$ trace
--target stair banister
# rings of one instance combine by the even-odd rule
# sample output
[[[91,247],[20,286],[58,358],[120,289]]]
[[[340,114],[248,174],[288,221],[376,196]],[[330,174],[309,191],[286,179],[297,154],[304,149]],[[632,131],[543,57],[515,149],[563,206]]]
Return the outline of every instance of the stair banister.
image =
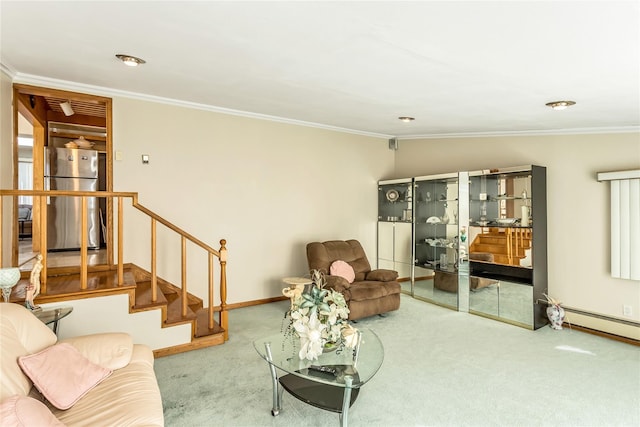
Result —
[[[131,205],[151,218],[152,280],[152,300],[157,302],[157,272],[156,268],[157,256],[156,252],[157,248],[156,223],[160,223],[181,236],[182,240],[182,264],[183,268],[182,279],[182,315],[186,316],[187,296],[187,289],[186,270],[187,264],[186,241],[188,240],[205,250],[208,254],[208,326],[211,330],[214,326],[213,316],[216,310],[213,304],[214,296],[214,257],[218,257],[220,264],[220,325],[224,330],[224,339],[228,341],[228,316],[226,300],[227,294],[226,266],[227,258],[226,239],[220,239],[220,249],[216,250],[138,203],[138,194],[133,192],[81,191],[33,190],[0,190],[0,223],[1,225],[4,211],[3,196],[10,196],[14,198],[14,216],[17,211],[17,196],[29,196],[33,197],[34,206],[38,205],[37,213],[40,224],[39,242],[41,250],[43,268],[41,272],[41,293],[47,293],[48,262],[47,251],[42,249],[47,247],[47,201],[49,197],[80,197],[82,213],[81,234],[81,289],[87,289],[88,268],[87,241],[88,227],[87,214],[89,197],[104,197],[110,200],[117,198],[118,237],[117,248],[117,276],[119,285],[124,283],[123,257],[124,225],[124,219],[123,198],[129,198],[133,201]],[[2,248],[0,244],[0,264],[2,259]],[[2,229],[0,225],[0,239],[3,239]],[[109,264],[114,260],[110,259]]]

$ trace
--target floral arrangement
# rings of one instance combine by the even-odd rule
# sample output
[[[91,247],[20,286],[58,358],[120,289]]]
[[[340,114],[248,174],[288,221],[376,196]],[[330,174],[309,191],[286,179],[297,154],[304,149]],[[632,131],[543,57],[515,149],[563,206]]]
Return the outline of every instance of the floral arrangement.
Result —
[[[325,350],[336,348],[343,345],[349,348],[355,348],[358,338],[357,331],[348,322],[349,309],[342,294],[332,289],[325,289],[326,280],[323,274],[317,270],[312,270],[311,274],[312,284],[310,290],[295,297],[290,310],[286,313],[285,317],[289,322],[285,329],[285,335],[297,335],[300,340],[300,348],[299,355],[300,359],[315,360]]]

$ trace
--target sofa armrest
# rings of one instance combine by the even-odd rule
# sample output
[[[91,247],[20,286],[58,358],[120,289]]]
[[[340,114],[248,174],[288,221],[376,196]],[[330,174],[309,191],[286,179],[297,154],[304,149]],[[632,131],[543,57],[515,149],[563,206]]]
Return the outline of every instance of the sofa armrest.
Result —
[[[371,271],[366,274],[365,279],[371,281],[380,281],[384,282],[395,281],[398,277],[398,272],[393,270],[383,269],[377,269]]]
[[[125,367],[131,360],[133,352],[133,342],[131,336],[125,333],[102,333],[69,338],[58,342],[64,342],[72,344],[80,353],[92,362],[106,368],[114,370]]]
[[[325,287],[332,289],[338,292],[342,292],[350,287],[350,283],[344,278],[340,276],[335,276],[327,275],[325,276],[326,282]]]

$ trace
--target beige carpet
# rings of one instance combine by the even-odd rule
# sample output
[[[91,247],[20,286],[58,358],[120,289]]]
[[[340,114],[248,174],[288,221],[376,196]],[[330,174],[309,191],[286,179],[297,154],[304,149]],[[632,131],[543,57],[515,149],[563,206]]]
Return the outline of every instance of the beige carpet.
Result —
[[[640,348],[568,329],[556,331],[547,327],[532,331],[466,313],[456,312],[403,295],[400,309],[384,318],[377,316],[359,321],[356,327],[373,329],[385,345],[385,360],[379,372],[363,389],[350,411],[349,425],[357,426],[640,426]],[[271,385],[268,367],[253,348],[252,341],[259,337],[279,332],[288,301],[230,311],[230,340],[225,345],[157,359],[155,367],[164,401],[166,426],[339,426],[339,415],[309,406],[284,392],[283,409],[278,417],[271,417]]]

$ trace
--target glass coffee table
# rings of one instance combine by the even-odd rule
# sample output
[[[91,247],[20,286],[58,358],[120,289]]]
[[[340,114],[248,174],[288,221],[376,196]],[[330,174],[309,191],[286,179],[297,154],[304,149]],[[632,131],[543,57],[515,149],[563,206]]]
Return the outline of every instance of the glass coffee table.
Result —
[[[33,314],[44,323],[47,325],[53,324],[53,332],[57,335],[59,321],[70,314],[73,310],[73,307],[60,307],[62,308],[57,308],[37,311],[33,311]]]
[[[339,413],[341,426],[347,426],[349,408],[357,398],[361,387],[375,375],[382,364],[384,357],[383,345],[375,333],[368,329],[360,329],[360,344],[355,349],[341,348],[322,354],[316,361],[301,360],[298,355],[300,347],[298,337],[286,337],[281,333],[254,341],[255,349],[268,363],[272,378],[273,392],[273,404],[272,415],[277,417],[282,407],[282,395],[284,390],[300,400],[306,403],[322,409]],[[285,371],[284,375],[278,376],[278,370]]]

